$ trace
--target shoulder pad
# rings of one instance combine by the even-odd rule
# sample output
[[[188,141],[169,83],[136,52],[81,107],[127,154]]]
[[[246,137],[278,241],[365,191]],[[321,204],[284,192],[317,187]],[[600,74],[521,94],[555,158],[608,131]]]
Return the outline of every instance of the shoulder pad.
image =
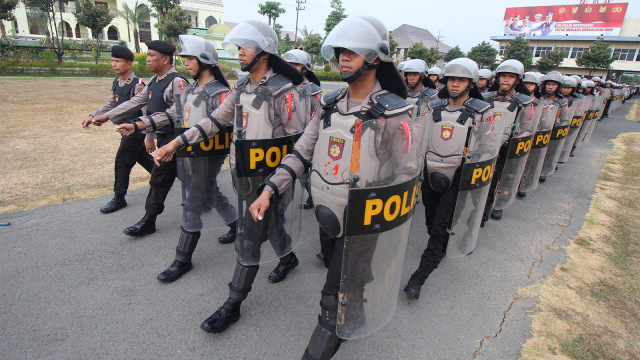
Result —
[[[236,84],[236,88],[237,88],[246,84],[249,82],[249,75],[244,75],[237,80]]]
[[[288,85],[292,86],[291,80],[285,76],[281,74],[276,73],[266,81],[264,85],[269,91],[271,93],[275,95],[277,93]]]
[[[560,98],[556,97],[555,101],[558,105],[563,106],[568,104],[568,101],[565,99]]]
[[[322,88],[316,84],[312,82],[306,85],[308,92],[308,93],[312,95],[322,92]]]
[[[407,100],[401,97],[394,93],[390,92],[386,90],[383,90],[372,94],[371,98],[374,107],[377,104],[381,105],[384,110],[383,114],[388,117],[400,114],[409,111],[414,107]]]
[[[470,98],[470,100],[464,105],[467,107],[478,113],[482,113],[491,108],[491,104],[485,101],[480,100],[475,98]]]
[[[487,92],[481,94],[486,102],[492,102],[496,97],[496,92],[494,91],[490,91],[492,92]]]
[[[585,95],[578,93],[574,95],[576,96],[575,97],[579,99],[583,99],[585,96]]]
[[[438,92],[438,90],[431,88],[424,88],[421,92],[421,94],[425,95],[426,97],[430,97],[436,95]]]
[[[334,90],[324,95],[321,100],[321,105],[324,107],[329,106],[333,106],[335,103],[346,95],[347,88],[342,88],[340,89]]]
[[[197,83],[195,82],[188,84],[185,90],[185,92],[191,92],[197,85]],[[206,86],[205,87],[206,89]]]
[[[113,82],[112,85],[112,91],[115,91],[116,88],[118,83],[118,78],[120,77],[116,77]]]
[[[446,103],[446,99],[436,99],[438,100],[434,100],[428,103],[428,107],[433,110],[441,109],[445,107],[447,102]]]
[[[217,93],[223,92],[227,92],[229,89],[219,81],[213,81],[206,84],[205,85],[203,90],[210,96]]]
[[[513,97],[514,101],[520,105],[522,106],[527,105],[533,102],[533,98],[527,95],[520,93],[515,93]]]

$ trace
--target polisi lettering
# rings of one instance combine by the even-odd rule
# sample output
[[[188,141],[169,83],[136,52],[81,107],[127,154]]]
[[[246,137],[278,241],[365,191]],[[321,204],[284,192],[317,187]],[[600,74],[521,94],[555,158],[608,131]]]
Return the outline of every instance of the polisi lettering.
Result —
[[[532,143],[532,139],[530,139],[524,142],[519,142],[516,149],[516,154],[527,153],[531,148]]]
[[[572,119],[571,126],[571,127],[575,128],[580,126],[582,122],[582,117],[575,117]]]
[[[551,136],[550,133],[546,133],[548,134],[537,134],[536,137],[535,145],[539,146],[540,145],[548,144]]]
[[[471,180],[471,184],[474,185],[477,183],[477,180],[481,180],[481,182],[485,182],[491,179],[495,166],[495,163],[486,166],[477,168],[473,170],[473,172]]]
[[[271,168],[275,167],[280,163],[282,159],[288,152],[288,145],[284,145],[280,146],[274,146],[267,149],[257,148],[253,148],[249,150],[250,162],[250,169],[257,169],[260,162],[265,162],[267,167]]]
[[[210,139],[206,142],[204,141],[198,144],[198,145],[202,151],[221,150],[228,149],[230,148],[230,143],[232,134],[228,132],[223,133],[219,133],[212,139]],[[193,146],[189,146],[186,151],[193,151]],[[224,137],[224,142],[220,139]]]
[[[420,184],[418,183],[411,188],[405,191],[400,195],[396,194],[383,198],[379,198],[367,199],[365,203],[363,226],[371,225],[374,217],[379,221],[392,222],[400,216],[405,216],[413,209],[416,203]],[[382,214],[382,218],[378,218],[380,214]]]
[[[568,128],[561,128],[557,130],[556,137],[559,138],[566,137],[568,133]]]

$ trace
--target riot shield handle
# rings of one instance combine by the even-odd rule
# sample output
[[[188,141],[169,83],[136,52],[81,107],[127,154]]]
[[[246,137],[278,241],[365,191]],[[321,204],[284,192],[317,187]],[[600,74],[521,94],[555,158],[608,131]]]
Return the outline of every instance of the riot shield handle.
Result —
[[[243,124],[243,105],[241,104],[235,104],[235,117],[236,139],[245,139],[246,135]]]
[[[176,128],[182,128],[187,126],[184,123],[183,109],[183,105],[181,99],[181,94],[175,94],[174,96],[175,114],[175,118],[174,122]]]

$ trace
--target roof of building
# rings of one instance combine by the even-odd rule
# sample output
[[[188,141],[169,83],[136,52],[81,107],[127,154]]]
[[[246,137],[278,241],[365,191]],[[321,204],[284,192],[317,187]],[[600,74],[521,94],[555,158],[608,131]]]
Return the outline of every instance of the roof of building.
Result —
[[[419,28],[408,24],[404,24],[392,31],[394,41],[395,40],[399,45],[397,47],[401,49],[406,48],[410,48],[413,43],[421,42],[426,48],[437,47],[441,53],[447,53],[452,47],[438,41],[428,30]]]

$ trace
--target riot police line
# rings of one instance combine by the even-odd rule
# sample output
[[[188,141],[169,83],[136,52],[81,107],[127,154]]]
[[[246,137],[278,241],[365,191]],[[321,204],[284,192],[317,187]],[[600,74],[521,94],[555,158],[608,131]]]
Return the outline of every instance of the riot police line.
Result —
[[[499,221],[517,197],[524,198],[588,142],[598,120],[617,108],[631,90],[613,83],[601,86],[602,80],[527,72],[518,60],[505,60],[491,73],[466,57],[452,60],[441,69],[414,58],[396,67],[392,60],[387,29],[377,18],[348,16],[329,33],[320,50],[327,62],[335,57],[347,87],[323,94],[307,53],[297,49],[278,56],[278,38],[271,27],[259,21],[242,22],[228,33],[222,44],[226,51],[236,55],[245,74],[232,89],[219,68],[214,43],[194,35],[180,35],[181,53],[193,82],[189,82],[171,66],[174,47],[167,43],[150,43],[150,57],[156,56],[160,64],[148,86],[122,103],[118,97],[131,72],[121,71],[114,82],[113,97],[119,100],[111,108],[83,121],[83,126],[113,121],[122,137],[156,135],[159,140],[148,200],[161,210],[151,211],[128,233],[137,236],[154,233],[156,216],[162,212],[164,199],[176,175],[181,181],[183,205],[181,231],[172,264],[158,275],[158,281],[173,283],[193,268],[191,259],[203,231],[207,230],[201,217],[214,208],[230,230],[218,241],[235,244],[237,260],[229,285],[229,298],[201,324],[202,331],[220,333],[239,320],[241,303],[248,297],[260,266],[278,260],[268,279],[274,283],[282,281],[300,263],[294,252],[301,239],[303,209],[312,207],[318,222],[321,253],[328,274],[321,291],[319,319],[302,359],[331,359],[344,340],[364,337],[381,329],[394,314],[413,214],[420,195],[429,237],[419,265],[403,288],[411,299],[418,299],[425,281],[445,257],[464,257],[475,249],[479,233],[489,217]],[[112,199],[111,210],[127,206],[123,195]],[[222,170],[228,156],[230,171]],[[120,48],[111,55],[120,58]]]

